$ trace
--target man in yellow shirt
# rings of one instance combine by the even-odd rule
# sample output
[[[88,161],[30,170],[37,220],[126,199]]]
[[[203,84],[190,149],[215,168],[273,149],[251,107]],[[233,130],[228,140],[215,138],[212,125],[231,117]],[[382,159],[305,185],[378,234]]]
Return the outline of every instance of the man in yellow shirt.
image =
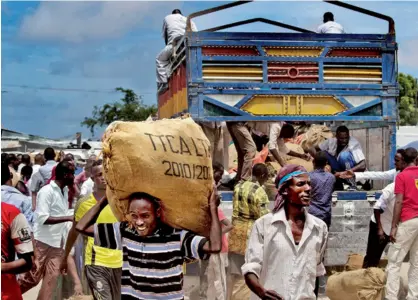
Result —
[[[85,272],[87,280],[93,295],[94,299],[109,300],[120,299],[121,290],[121,282],[122,252],[119,250],[113,250],[94,245],[94,238],[88,237],[85,249]],[[67,258],[75,242],[78,235],[75,229],[76,224],[84,215],[88,211],[97,203],[97,201],[104,197],[106,192],[106,184],[103,176],[102,165],[102,161],[100,160],[93,163],[92,170],[92,178],[94,182],[94,186],[93,193],[79,200],[75,208],[73,226],[69,233],[65,249],[65,255],[61,263],[61,272],[65,273],[67,269]],[[102,210],[95,223],[114,223],[118,221],[108,205]]]

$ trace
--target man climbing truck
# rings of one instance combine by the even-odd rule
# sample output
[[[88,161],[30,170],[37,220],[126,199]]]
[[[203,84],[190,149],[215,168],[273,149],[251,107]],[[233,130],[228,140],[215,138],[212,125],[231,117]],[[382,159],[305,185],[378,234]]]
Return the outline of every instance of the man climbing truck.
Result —
[[[364,165],[359,171],[365,167],[369,172],[394,169],[392,158],[396,155],[396,109],[398,92],[397,81],[397,47],[394,22],[391,17],[339,1],[325,1],[330,5],[334,5],[388,22],[388,33],[382,34],[318,33],[292,25],[263,18],[253,18],[194,32],[191,23],[194,18],[248,3],[252,1],[237,1],[194,13],[187,17],[186,32],[175,48],[169,64],[170,71],[166,89],[160,89],[158,95],[158,115],[159,119],[180,117],[187,112],[197,123],[226,123],[229,128],[234,124],[241,124],[266,123],[292,123],[303,122],[312,127],[325,125],[331,128],[334,137],[337,127],[346,126],[351,137],[358,141],[364,155]],[[336,205],[332,223],[343,223],[351,218],[354,227],[351,233],[372,215],[372,208],[367,201],[379,196],[369,192],[352,191],[335,193],[334,198],[339,200]],[[232,31],[235,26],[261,22],[294,31],[292,32],[252,32]],[[330,253],[325,260],[325,264],[344,264],[347,257],[338,252]],[[270,149],[270,154],[278,163],[278,168],[293,158],[287,154],[277,157]],[[255,163],[250,159],[245,164],[245,153],[237,170]],[[253,127],[245,139],[259,140]],[[232,199],[232,192],[221,192],[224,202]],[[361,203],[371,210],[357,216],[365,210],[355,209]],[[378,190],[384,187],[386,183],[375,182],[373,189]],[[357,245],[353,245],[353,249],[343,249],[348,252],[363,249]],[[334,229],[342,232],[348,227],[344,225]],[[302,159],[309,153],[305,147],[301,154]],[[251,173],[239,178],[251,178]],[[227,171],[231,166],[223,165]],[[368,228],[367,221],[363,227]],[[367,241],[367,230],[364,234]]]

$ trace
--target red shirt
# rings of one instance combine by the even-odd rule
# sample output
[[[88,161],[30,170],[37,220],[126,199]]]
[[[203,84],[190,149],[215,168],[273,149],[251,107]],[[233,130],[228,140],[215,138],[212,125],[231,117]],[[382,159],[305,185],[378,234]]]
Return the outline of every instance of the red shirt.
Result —
[[[413,167],[408,167],[398,174],[395,181],[395,194],[402,194],[403,198],[401,214],[401,222],[404,222],[414,218],[418,217],[418,166],[411,166]]]
[[[31,237],[31,233],[29,225],[23,214],[14,206],[1,202],[1,259],[2,263],[15,261],[16,253],[21,254],[33,252],[33,247]],[[16,275],[1,273],[1,300],[23,300],[20,288],[17,282]]]
[[[225,234],[222,234],[222,246],[221,253],[227,253],[228,251],[228,241]],[[222,222],[226,218],[221,208],[218,207],[218,217],[220,222]],[[222,226],[224,226],[223,224]]]

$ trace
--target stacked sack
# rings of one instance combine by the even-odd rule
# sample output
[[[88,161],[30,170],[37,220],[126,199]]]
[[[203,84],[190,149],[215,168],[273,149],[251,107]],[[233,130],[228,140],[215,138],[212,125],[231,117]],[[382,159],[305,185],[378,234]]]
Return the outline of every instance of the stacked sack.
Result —
[[[136,122],[124,122],[116,121],[109,125],[103,137],[103,146],[104,174],[107,184],[107,195],[109,203],[116,217],[120,220],[126,220],[128,216],[128,197],[135,192],[144,192],[160,199],[162,203],[162,221],[176,228],[189,230],[208,237],[210,226],[210,217],[208,205],[208,199],[213,187],[213,176],[210,144],[202,130],[190,117],[186,119],[168,119],[156,121]]]

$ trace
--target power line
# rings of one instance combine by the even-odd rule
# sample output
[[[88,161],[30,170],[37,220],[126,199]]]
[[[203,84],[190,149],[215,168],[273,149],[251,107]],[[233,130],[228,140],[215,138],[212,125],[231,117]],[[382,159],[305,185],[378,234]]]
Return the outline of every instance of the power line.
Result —
[[[48,87],[30,86],[26,85],[6,84],[2,84],[3,86],[19,88],[25,89],[53,91],[68,92],[78,92],[99,93],[109,93],[109,94],[113,93],[117,93],[118,91],[111,89],[113,90],[97,89],[90,89],[70,88],[62,88]],[[157,93],[139,93],[139,95],[154,95]],[[7,92],[11,92],[9,91],[2,91],[2,93]]]
[[[113,90],[109,90],[89,89],[69,88],[64,88],[44,87],[40,87],[24,85],[6,84],[2,84],[3,86],[20,88],[24,89],[43,90],[59,91],[68,92],[81,92],[100,93],[115,93],[118,91]]]

